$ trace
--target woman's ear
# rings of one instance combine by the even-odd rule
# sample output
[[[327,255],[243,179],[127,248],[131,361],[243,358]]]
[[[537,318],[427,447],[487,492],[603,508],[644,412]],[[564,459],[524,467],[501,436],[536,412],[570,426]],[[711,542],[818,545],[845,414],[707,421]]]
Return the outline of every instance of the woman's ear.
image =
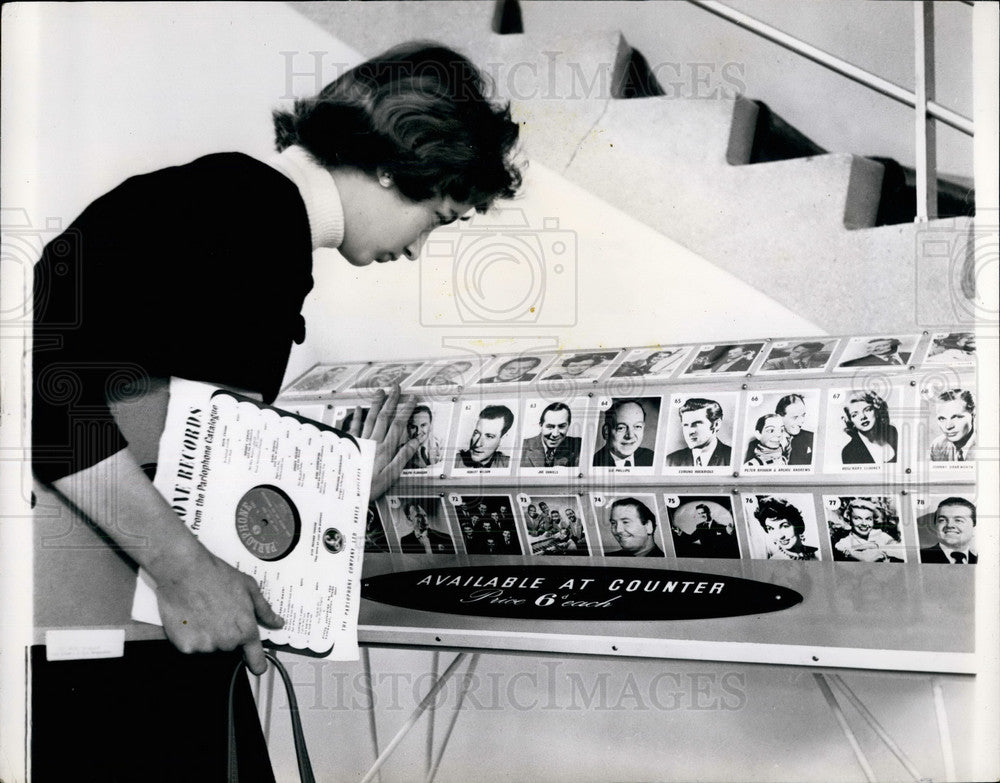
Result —
[[[382,169],[378,169],[377,174],[378,180],[380,185],[385,188],[391,188],[394,184],[392,173]]]

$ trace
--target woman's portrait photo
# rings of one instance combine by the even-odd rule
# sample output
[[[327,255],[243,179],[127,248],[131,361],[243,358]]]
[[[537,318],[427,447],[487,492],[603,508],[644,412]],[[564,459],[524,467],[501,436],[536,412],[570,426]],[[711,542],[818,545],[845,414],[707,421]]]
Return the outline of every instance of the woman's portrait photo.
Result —
[[[809,494],[756,495],[745,493],[743,497],[743,508],[751,555],[755,559],[815,561],[821,559],[813,496]]]
[[[836,470],[854,466],[875,466],[898,463],[900,444],[899,429],[893,424],[890,401],[899,399],[898,389],[894,389],[884,397],[876,391],[835,389],[830,392],[827,412],[826,451],[826,470]]]
[[[898,506],[894,499],[886,496],[841,496],[837,497],[823,497],[834,561],[900,563],[906,561],[906,553],[902,538]]]

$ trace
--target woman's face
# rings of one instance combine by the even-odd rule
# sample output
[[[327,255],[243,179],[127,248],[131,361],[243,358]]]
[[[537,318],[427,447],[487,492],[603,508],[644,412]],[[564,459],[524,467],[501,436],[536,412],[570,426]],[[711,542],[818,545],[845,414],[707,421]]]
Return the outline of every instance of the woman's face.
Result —
[[[335,170],[334,177],[340,192],[344,213],[344,237],[338,251],[354,266],[366,266],[374,262],[384,263],[404,256],[412,260],[417,258],[429,233],[436,228],[453,222],[472,210],[472,205],[459,203],[444,197],[415,202],[402,195],[391,179],[380,178],[357,171]]]
[[[876,418],[876,412],[873,406],[869,403],[865,401],[849,402],[848,409],[849,418],[851,422],[856,429],[861,432],[867,432],[871,431],[875,424]]]
[[[765,519],[765,528],[768,536],[772,544],[779,549],[783,551],[789,551],[796,547],[799,543],[799,537],[790,521],[786,519],[773,518]]]

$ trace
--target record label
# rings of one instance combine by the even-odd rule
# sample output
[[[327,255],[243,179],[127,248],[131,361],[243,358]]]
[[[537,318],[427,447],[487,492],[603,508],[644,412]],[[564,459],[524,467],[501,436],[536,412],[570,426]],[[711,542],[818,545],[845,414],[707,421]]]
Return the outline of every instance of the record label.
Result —
[[[280,560],[293,550],[299,539],[301,526],[299,513],[290,497],[279,488],[269,485],[259,485],[246,492],[236,506],[236,532],[243,546],[257,558],[268,562]]]

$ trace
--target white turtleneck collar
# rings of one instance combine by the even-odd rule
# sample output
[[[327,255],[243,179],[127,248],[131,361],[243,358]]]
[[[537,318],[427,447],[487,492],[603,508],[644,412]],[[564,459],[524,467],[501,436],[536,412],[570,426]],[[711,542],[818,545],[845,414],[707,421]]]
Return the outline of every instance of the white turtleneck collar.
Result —
[[[267,163],[290,179],[297,187],[305,205],[310,226],[313,249],[339,247],[344,237],[344,212],[338,189],[331,173],[318,163],[307,150],[300,146],[293,145],[266,160]]]

